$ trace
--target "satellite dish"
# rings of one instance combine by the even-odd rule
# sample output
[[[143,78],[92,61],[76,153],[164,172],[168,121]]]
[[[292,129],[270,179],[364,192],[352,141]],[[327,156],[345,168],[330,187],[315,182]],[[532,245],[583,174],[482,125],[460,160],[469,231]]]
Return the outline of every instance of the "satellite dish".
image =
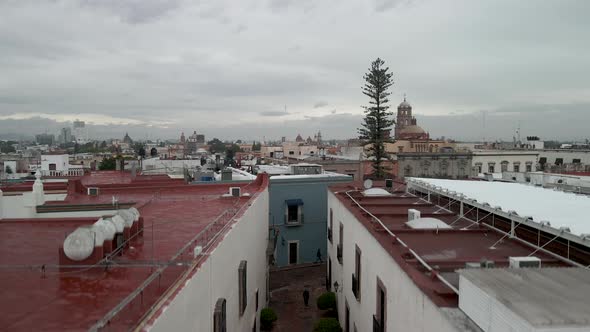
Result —
[[[364,181],[364,187],[365,189],[369,189],[372,188],[373,184],[373,181],[370,179],[368,179]]]

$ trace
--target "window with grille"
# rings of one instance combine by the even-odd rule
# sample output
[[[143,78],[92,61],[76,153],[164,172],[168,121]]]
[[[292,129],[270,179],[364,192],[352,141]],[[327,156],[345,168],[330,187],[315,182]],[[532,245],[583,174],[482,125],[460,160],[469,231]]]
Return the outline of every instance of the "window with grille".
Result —
[[[227,332],[226,321],[226,302],[225,298],[219,298],[216,303],[214,310],[214,332]]]
[[[241,316],[244,313],[247,305],[247,261],[241,260],[239,267],[239,304],[239,310]]]

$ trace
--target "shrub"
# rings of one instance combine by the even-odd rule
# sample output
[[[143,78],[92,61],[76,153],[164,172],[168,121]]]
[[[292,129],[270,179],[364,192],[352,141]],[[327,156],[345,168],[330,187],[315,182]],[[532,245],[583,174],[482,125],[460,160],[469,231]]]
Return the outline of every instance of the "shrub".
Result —
[[[342,329],[340,325],[338,320],[335,318],[322,318],[315,324],[313,332],[342,332]]]
[[[265,308],[261,310],[260,319],[261,325],[261,329],[265,331],[269,331],[272,327],[273,323],[277,320],[277,316],[273,309],[269,308]]]
[[[322,310],[336,310],[336,297],[335,293],[331,292],[327,292],[318,297],[317,302],[317,307]]]

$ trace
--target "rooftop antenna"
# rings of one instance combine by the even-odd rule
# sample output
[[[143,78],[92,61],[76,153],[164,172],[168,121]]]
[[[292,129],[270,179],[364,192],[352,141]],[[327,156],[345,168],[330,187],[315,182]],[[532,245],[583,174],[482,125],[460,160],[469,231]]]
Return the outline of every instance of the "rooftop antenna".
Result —
[[[486,110],[482,110],[482,138],[484,145],[486,142],[485,130],[486,128],[486,116],[487,112]]]

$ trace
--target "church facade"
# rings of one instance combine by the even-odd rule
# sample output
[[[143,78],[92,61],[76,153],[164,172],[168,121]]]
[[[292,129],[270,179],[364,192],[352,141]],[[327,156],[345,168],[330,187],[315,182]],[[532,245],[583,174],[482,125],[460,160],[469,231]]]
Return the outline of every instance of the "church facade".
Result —
[[[412,113],[412,105],[405,99],[399,104],[394,131],[395,142],[391,143],[385,143],[385,149],[388,154],[409,153],[425,153],[452,152],[455,148],[455,143],[450,142],[438,139],[431,139],[429,133],[419,126],[416,119]]]
[[[417,120],[412,114],[412,107],[407,101],[405,97],[403,101],[398,107],[397,117],[394,132],[396,140],[429,140],[429,133],[417,125]]]

